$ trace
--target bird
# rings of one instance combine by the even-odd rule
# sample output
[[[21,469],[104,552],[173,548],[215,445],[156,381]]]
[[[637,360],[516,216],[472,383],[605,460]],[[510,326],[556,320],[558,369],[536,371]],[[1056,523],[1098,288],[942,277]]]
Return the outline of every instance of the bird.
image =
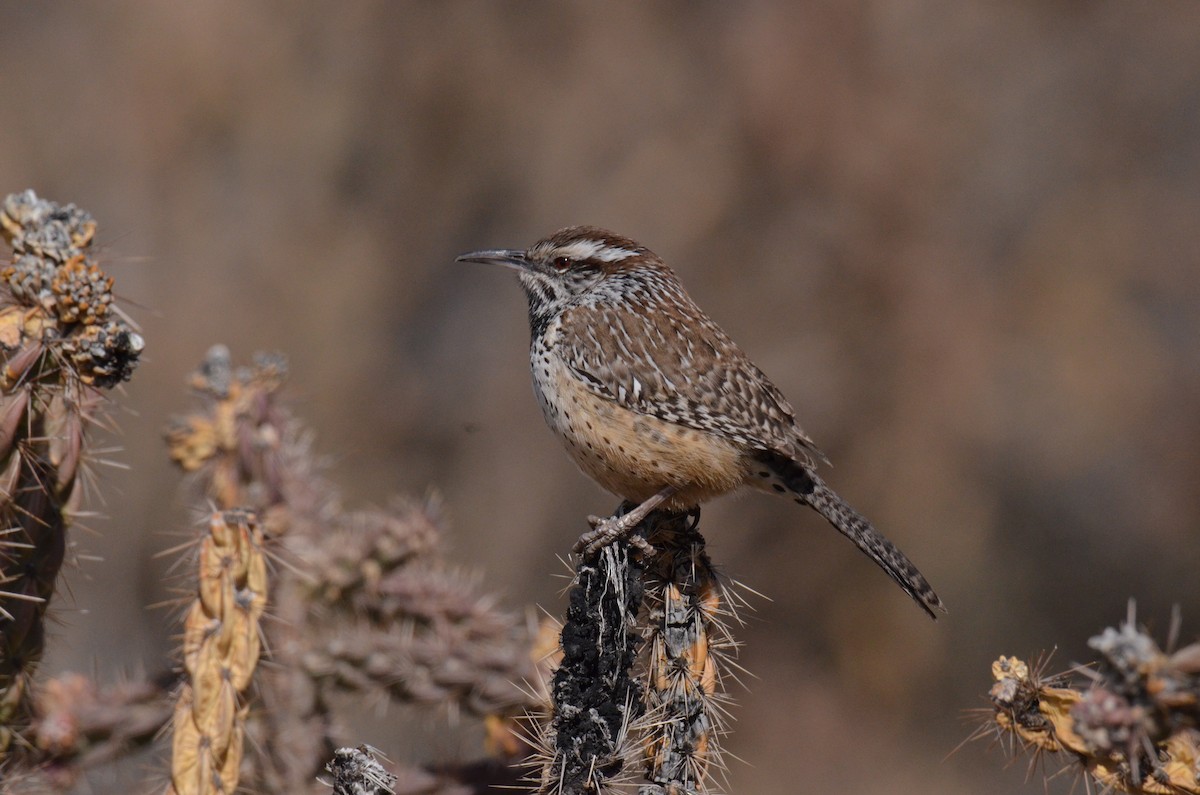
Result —
[[[604,520],[593,519],[595,530],[584,535],[575,549],[591,553],[629,532],[654,510],[688,511],[713,498],[746,487],[783,495],[814,509],[883,569],[933,620],[946,608],[917,567],[867,520],[835,493],[815,471],[825,457],[797,422],[795,412],[782,393],[727,334],[696,305],[672,269],[657,254],[629,238],[589,225],[564,228],[524,249],[492,249],[461,254],[455,261],[498,265],[515,270],[527,299],[531,342],[529,352],[534,390],[546,421],[586,475],[636,507]]]

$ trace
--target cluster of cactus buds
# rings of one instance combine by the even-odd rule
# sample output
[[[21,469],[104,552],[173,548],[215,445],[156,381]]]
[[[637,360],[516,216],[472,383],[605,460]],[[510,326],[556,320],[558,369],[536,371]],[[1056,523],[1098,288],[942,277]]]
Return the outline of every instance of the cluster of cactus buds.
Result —
[[[1015,657],[1001,657],[991,666],[994,682],[990,692],[994,725],[1002,732],[1017,737],[1025,748],[1038,752],[1061,753],[1108,790],[1146,795],[1200,793],[1200,643],[1168,653],[1136,624],[1131,610],[1130,617],[1117,628],[1108,628],[1088,641],[1099,657],[1094,666],[1077,669],[1074,674],[1045,677]]]
[[[12,249],[12,262],[0,272],[0,279],[9,298],[0,307],[0,343],[7,357],[2,382],[6,389],[40,378],[75,379],[86,385],[108,388],[129,378],[145,345],[142,338],[115,306],[112,280],[88,254],[97,228],[92,216],[72,204],[62,205],[39,199],[31,190],[7,196],[0,207],[0,231]]]

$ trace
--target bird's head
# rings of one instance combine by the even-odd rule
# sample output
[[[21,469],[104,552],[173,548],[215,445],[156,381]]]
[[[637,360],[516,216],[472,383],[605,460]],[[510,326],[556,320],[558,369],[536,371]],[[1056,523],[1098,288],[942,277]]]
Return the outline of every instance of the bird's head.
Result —
[[[652,267],[661,262],[651,251],[631,240],[596,227],[576,226],[561,230],[539,241],[526,250],[488,250],[468,253],[457,257],[457,261],[497,264],[516,270],[529,301],[531,319],[552,316],[568,306],[593,297],[600,300],[605,292],[599,288],[613,277],[639,267]]]

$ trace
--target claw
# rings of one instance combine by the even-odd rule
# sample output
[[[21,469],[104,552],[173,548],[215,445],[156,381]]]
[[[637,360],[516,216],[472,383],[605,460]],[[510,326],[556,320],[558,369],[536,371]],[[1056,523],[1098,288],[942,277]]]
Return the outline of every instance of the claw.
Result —
[[[590,556],[614,541],[627,535],[635,528],[656,508],[665,500],[675,493],[677,489],[673,486],[668,486],[625,513],[603,518],[589,515],[588,520],[593,530],[582,535],[573,547],[575,552]],[[643,537],[637,536],[630,539],[630,543],[646,554],[652,554],[655,550]]]
[[[576,553],[580,553],[586,556],[592,556],[601,549],[624,535],[627,531],[622,525],[621,517],[617,516],[605,518],[590,515],[587,520],[593,529],[580,536],[573,549]]]
[[[603,518],[589,515],[588,522],[594,529],[580,536],[573,548],[574,552],[588,557],[592,556],[608,545],[620,539],[628,537],[630,544],[648,556],[655,552],[654,547],[640,535],[630,535],[630,531],[637,527],[639,521],[630,521],[631,516],[627,514]]]

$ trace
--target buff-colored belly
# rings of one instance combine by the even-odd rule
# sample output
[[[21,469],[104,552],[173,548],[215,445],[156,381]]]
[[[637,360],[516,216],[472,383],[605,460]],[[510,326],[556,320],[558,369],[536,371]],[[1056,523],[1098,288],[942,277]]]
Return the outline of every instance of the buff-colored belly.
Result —
[[[739,449],[724,438],[635,412],[594,394],[563,366],[551,366],[535,373],[535,386],[547,423],[556,431],[579,466],[602,487],[633,502],[641,502],[669,485],[679,490],[664,506],[677,510],[689,508],[740,486],[746,480],[746,467]]]

